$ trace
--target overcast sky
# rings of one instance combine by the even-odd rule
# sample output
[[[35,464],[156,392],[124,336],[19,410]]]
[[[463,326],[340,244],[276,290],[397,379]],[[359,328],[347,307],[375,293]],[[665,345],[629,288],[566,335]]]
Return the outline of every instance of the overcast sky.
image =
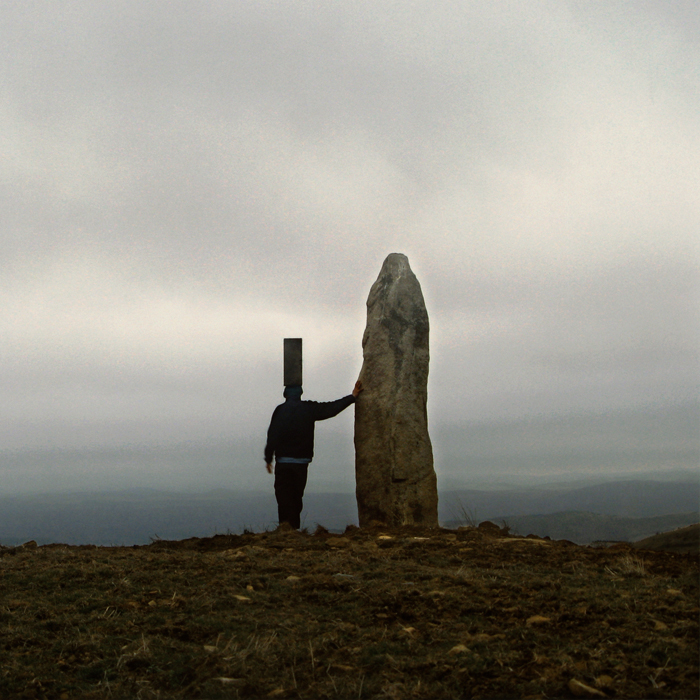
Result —
[[[0,8],[0,457],[42,451],[193,447],[248,440],[258,461],[234,465],[239,477],[262,468],[262,445],[272,409],[282,398],[282,338],[304,337],[306,399],[331,400],[349,392],[360,370],[366,296],[387,253],[405,253],[422,286],[431,320],[430,426],[439,459],[439,435],[471,426],[567,420],[574,416],[665,415],[685,449],[698,444],[692,410],[698,395],[700,224],[700,9],[695,0],[590,2],[346,1],[53,1],[4,3]],[[351,409],[326,429],[352,437]],[[51,487],[60,476],[29,472],[33,488]],[[18,484],[19,475],[0,458],[0,482]]]

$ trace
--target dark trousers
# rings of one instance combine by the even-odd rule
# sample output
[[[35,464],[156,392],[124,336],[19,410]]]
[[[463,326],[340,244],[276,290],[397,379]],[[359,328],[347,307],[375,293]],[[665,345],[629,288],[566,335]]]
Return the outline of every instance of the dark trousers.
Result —
[[[275,466],[275,493],[278,505],[278,513],[279,523],[287,522],[295,529],[300,529],[300,517],[303,506],[303,496],[307,478],[308,464],[281,463],[277,462]]]

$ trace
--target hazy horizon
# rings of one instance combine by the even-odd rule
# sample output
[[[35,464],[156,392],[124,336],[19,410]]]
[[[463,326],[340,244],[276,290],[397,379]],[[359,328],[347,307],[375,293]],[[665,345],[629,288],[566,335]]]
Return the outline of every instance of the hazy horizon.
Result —
[[[154,539],[184,539],[244,531],[268,531],[277,527],[275,498],[271,491],[239,491],[219,489],[196,492],[177,492],[149,489],[132,489],[121,491],[39,494],[0,497],[0,544],[14,546],[32,540],[41,543],[120,545],[145,544]],[[524,522],[550,522],[581,522],[591,533],[598,532],[589,539],[618,539],[623,531],[640,535],[657,533],[659,526],[669,529],[697,522],[700,481],[677,472],[676,479],[657,480],[639,479],[536,485],[484,490],[465,487],[441,490],[438,508],[439,521],[444,528],[490,520],[514,522],[524,517]],[[338,532],[358,523],[356,499],[353,492],[322,492],[306,490],[301,526],[314,530],[317,524]],[[546,531],[534,531],[539,535],[554,534]]]
[[[442,426],[431,431],[439,488],[475,484],[485,488],[501,488],[503,483],[520,484],[637,477],[652,474],[660,478],[681,471],[700,479],[697,466],[700,452],[696,411],[679,409],[665,412],[628,412],[611,416],[601,415],[568,416],[557,419],[533,419],[500,423]],[[168,491],[199,491],[218,488],[245,491],[272,492],[273,478],[265,472],[262,454],[265,435],[240,441],[177,444],[168,446],[136,445],[96,446],[84,449],[1,451],[4,474],[0,494],[119,490],[146,488]],[[322,423],[318,426],[314,461],[310,466],[307,491],[354,491],[354,453],[351,415],[340,424]]]

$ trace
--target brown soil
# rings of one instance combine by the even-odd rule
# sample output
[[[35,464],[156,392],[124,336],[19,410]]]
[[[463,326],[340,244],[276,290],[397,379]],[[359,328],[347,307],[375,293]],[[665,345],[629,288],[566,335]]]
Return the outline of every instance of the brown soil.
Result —
[[[698,556],[691,554],[636,550],[627,545],[599,549],[533,538],[512,537],[497,527],[484,524],[478,528],[418,531],[350,528],[342,537],[319,529],[314,535],[287,530],[172,542],[158,541],[145,547],[33,546],[0,549],[0,637],[2,652],[0,698],[553,698],[580,697],[641,698],[698,698]]]

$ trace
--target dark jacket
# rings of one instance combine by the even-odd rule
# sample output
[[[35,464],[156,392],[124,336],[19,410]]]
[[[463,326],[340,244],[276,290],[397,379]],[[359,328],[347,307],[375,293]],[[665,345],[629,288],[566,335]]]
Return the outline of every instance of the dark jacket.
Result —
[[[333,417],[355,402],[355,396],[349,395],[335,401],[327,402],[304,401],[297,399],[288,398],[285,403],[278,405],[273,413],[267,436],[267,442],[264,455],[266,463],[271,463],[274,455],[278,457],[285,457],[311,460],[313,458],[315,422]]]

